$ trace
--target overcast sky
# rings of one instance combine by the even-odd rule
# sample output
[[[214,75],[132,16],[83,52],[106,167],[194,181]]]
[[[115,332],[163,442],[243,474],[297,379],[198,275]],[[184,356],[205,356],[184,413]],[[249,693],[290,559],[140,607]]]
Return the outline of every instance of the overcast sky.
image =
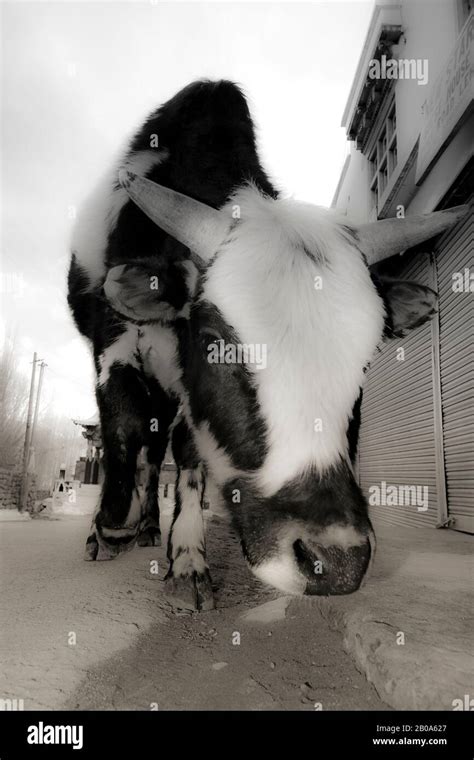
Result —
[[[185,2],[18,2],[2,4],[3,90],[2,147],[2,307],[0,331],[15,330],[21,369],[28,374],[33,350],[48,363],[44,384],[42,412],[55,411],[74,417],[91,415],[95,410],[92,368],[88,347],[74,328],[67,309],[65,284],[71,228],[71,209],[77,207],[128,136],[153,109],[194,78],[229,78],[243,85],[257,126],[262,159],[271,177],[289,193],[321,205],[330,205],[348,147],[340,122],[368,26],[373,2],[334,2],[327,3]]]

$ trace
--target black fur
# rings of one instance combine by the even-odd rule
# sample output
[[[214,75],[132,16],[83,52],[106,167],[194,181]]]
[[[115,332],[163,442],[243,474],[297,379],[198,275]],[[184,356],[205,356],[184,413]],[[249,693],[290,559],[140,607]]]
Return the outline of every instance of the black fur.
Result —
[[[250,179],[263,191],[275,198],[277,194],[260,164],[256,148],[254,128],[245,98],[239,88],[232,82],[222,80],[217,82],[201,81],[191,83],[151,115],[137,134],[131,144],[131,151],[150,150],[151,135],[158,135],[159,151],[167,150],[169,157],[146,175],[153,181],[176,190],[216,208],[222,207],[234,190]],[[139,257],[149,256],[153,252],[166,258],[170,253],[174,260],[188,255],[187,249],[165,233],[144,215],[132,202],[128,202],[121,211],[116,228],[109,241],[106,259],[107,266],[128,262]]]
[[[361,408],[363,396],[363,392],[360,388],[360,393],[353,407],[351,419],[349,422],[347,434],[349,446],[349,454],[352,464],[354,464],[356,459],[358,447],[359,436],[361,421]]]
[[[252,378],[245,365],[210,364],[208,360],[208,347],[215,331],[229,344],[238,344],[238,338],[214,305],[203,301],[192,307],[190,320],[182,325],[180,332],[180,356],[183,369],[183,383],[190,393],[190,402],[193,419],[196,424],[207,421],[211,432],[230,458],[236,468],[250,471],[258,469],[262,465],[267,451],[265,423],[259,412],[256,391]]]

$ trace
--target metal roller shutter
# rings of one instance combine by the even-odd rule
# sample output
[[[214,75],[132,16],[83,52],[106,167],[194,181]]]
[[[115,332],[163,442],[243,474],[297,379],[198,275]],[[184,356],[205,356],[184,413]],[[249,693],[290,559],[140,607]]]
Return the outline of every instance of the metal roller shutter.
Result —
[[[370,506],[371,515],[397,525],[435,526],[438,520],[439,471],[437,479],[437,460],[435,440],[434,396],[432,362],[432,327],[428,322],[402,339],[392,340],[384,344],[373,360],[369,369],[362,403],[358,466],[359,482],[370,503],[371,487],[382,487],[383,481],[389,486],[412,486],[427,487],[427,492],[419,490],[420,495],[428,495],[428,509],[420,512],[417,507],[424,505],[410,502],[393,506],[382,504]],[[413,256],[407,256],[407,261],[397,275],[401,279],[410,279],[433,287],[433,270],[429,254],[420,253]],[[404,361],[397,360],[397,351],[404,348]]]
[[[435,259],[437,270],[439,296],[440,358],[441,393],[443,412],[443,438],[448,508],[448,515],[453,521],[449,526],[459,530],[474,532],[474,293],[468,289],[461,292],[453,291],[453,273],[463,273],[467,267],[470,274],[474,273],[474,221],[471,217],[440,241]]]

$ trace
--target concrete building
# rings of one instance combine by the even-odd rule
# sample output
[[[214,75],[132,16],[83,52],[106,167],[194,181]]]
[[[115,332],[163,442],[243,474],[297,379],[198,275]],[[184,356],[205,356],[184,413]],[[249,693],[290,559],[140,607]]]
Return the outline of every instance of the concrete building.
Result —
[[[416,280],[439,292],[439,310],[434,319],[405,338],[387,342],[371,363],[362,403],[360,444],[357,466],[358,480],[369,499],[373,515],[393,524],[440,527],[474,533],[474,224],[472,215],[444,236],[379,264],[378,271],[397,278]],[[403,0],[399,3],[379,3],[375,6],[342,120],[351,147],[332,204],[357,222],[427,212],[471,201],[474,176],[473,42],[474,22],[471,0]]]
[[[102,459],[103,451],[102,437],[99,416],[96,414],[86,420],[73,420],[74,424],[83,428],[82,436],[87,440],[87,449],[86,454],[78,459],[75,465],[74,478],[83,485],[89,486],[102,484],[104,479],[104,471]],[[160,485],[164,488],[164,493],[167,497],[169,485],[175,485],[177,472],[169,444],[160,471]],[[146,482],[146,454],[142,448],[138,454],[137,465],[136,482],[138,486],[144,486]]]
[[[74,424],[83,428],[82,434],[87,442],[87,451],[85,456],[81,456],[77,461],[76,464],[74,477],[82,483],[96,485],[102,483],[104,474],[103,467],[101,459],[102,455],[102,442],[99,418],[97,414],[86,420],[73,420]]]

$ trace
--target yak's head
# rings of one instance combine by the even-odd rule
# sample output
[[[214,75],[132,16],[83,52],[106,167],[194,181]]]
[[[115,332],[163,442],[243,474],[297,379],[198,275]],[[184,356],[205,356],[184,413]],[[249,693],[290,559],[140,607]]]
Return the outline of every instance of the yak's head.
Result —
[[[353,476],[348,450],[348,427],[370,359],[385,333],[400,334],[426,320],[435,310],[436,296],[430,289],[411,283],[374,284],[369,268],[372,263],[428,239],[461,218],[465,208],[424,216],[350,227],[338,215],[298,201],[266,198],[253,186],[242,187],[220,211],[126,172],[120,179],[132,199],[153,221],[189,249],[188,259],[168,261],[156,257],[111,269],[105,284],[105,293],[116,310],[138,322],[172,323],[179,336],[180,392],[200,453],[224,494],[241,538],[244,554],[253,572],[263,580],[289,593],[346,594],[360,587],[374,551],[374,540],[365,500]]]

